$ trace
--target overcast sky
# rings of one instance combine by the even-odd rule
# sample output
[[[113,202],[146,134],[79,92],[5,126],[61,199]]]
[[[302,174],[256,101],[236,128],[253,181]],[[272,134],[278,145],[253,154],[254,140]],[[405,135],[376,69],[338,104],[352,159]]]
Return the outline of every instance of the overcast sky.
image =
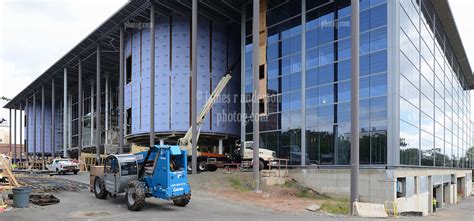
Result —
[[[126,3],[126,0],[0,0],[0,96],[13,97],[17,94],[53,64],[122,6]],[[472,20],[472,10],[474,6],[474,0],[449,0],[466,51],[472,67],[474,63],[474,24]],[[0,101],[0,120],[3,118],[8,119],[8,110],[1,109],[6,102]]]

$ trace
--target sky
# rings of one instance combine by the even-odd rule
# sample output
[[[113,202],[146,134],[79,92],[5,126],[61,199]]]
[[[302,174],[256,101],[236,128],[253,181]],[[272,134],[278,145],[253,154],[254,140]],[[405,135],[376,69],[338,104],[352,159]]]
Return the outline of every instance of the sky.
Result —
[[[53,64],[126,3],[126,0],[0,0],[0,96],[11,98],[16,95]],[[472,67],[474,67],[474,25],[472,21],[472,10],[474,6],[474,0],[449,0],[454,17]],[[6,102],[0,100],[0,121],[3,117],[8,120],[8,110],[2,108]],[[472,104],[474,105],[474,96]]]

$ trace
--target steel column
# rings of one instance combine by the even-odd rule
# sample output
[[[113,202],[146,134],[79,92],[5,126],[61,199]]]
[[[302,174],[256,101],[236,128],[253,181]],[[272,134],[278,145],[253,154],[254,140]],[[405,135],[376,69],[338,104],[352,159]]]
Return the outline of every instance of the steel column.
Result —
[[[55,118],[55,80],[53,76],[52,79],[52,84],[51,88],[52,92],[51,97],[51,149],[52,158],[55,158],[56,151],[55,146],[55,127],[56,123]]]
[[[33,140],[33,158],[35,162],[37,160],[36,143],[37,139],[35,138],[37,137],[36,130],[36,125],[37,121],[36,114],[37,116],[36,105],[36,92],[35,90],[33,97]]]
[[[19,130],[20,150],[19,154],[20,156],[20,162],[22,162],[22,153],[23,145],[22,147],[23,139],[22,135],[23,133],[23,126],[22,122],[23,123],[22,119],[23,117],[23,113],[22,109],[23,107],[21,101],[20,104],[20,113],[19,124],[20,132]]]
[[[13,128],[14,132],[12,133],[14,134],[13,137],[14,137],[13,141],[14,141],[13,145],[14,149],[13,162],[16,162],[17,157],[16,153],[17,143],[16,135],[17,129],[17,110],[15,109],[13,109],[14,113]]]
[[[101,132],[101,106],[100,108],[101,102],[101,81],[100,76],[101,70],[101,66],[100,61],[101,63],[100,56],[100,46],[98,43],[97,47],[96,56],[97,56],[96,60],[97,64],[96,71],[96,164],[99,165],[100,163],[100,152]]]
[[[252,60],[253,84],[252,110],[253,124],[253,176],[255,184],[255,191],[260,193],[260,189],[259,158],[259,96],[259,65],[260,57],[259,48],[260,14],[260,0],[253,0],[252,34],[253,54]]]
[[[302,11],[301,20],[301,70],[302,88],[301,92],[302,108],[301,112],[302,116],[301,133],[301,165],[303,168],[306,164],[306,0],[301,0],[301,13]]]
[[[358,190],[359,182],[359,25],[359,0],[351,0],[351,10],[352,8],[351,17],[351,71],[352,69],[351,76],[351,159],[351,185],[350,189],[351,201],[351,214],[354,215],[353,206],[354,202],[359,202],[359,194]]]
[[[191,118],[192,122],[192,163],[192,174],[197,174],[197,145],[196,141],[197,135],[197,121],[196,123],[197,117],[197,58],[198,60],[197,51],[197,36],[198,14],[198,0],[192,0],[192,43],[191,41],[192,52],[191,56],[192,60],[192,90],[191,94],[192,98]]]
[[[246,4],[242,4],[241,9],[241,27],[240,32],[241,30],[240,42],[241,46],[240,50],[241,56],[241,69],[240,67],[241,75],[241,111],[240,109],[241,115],[241,148],[240,146],[241,155],[244,156],[245,149],[245,145],[246,137],[245,139],[246,127],[246,111],[245,107],[246,103],[246,93],[245,89],[246,83],[246,76],[245,71],[246,67],[245,59],[246,51],[246,15],[245,8]]]
[[[80,160],[83,145],[82,138],[83,116],[83,96],[82,67],[82,62],[80,58],[78,61],[78,160]]]
[[[25,101],[25,117],[26,115],[25,121],[26,125],[25,138],[26,138],[25,143],[25,147],[26,157],[26,161],[29,162],[29,153],[28,149],[29,143],[29,124],[30,120],[29,115],[29,106],[28,97]]]
[[[119,58],[120,56],[119,77],[119,95],[118,99],[119,113],[118,125],[119,129],[119,153],[123,153],[124,139],[124,33],[123,26],[121,26],[120,29],[120,53]]]
[[[44,115],[45,107],[45,92],[44,85],[42,85],[41,90],[41,114],[40,118],[41,122],[41,129],[40,133],[41,133],[40,137],[41,141],[41,147],[42,155],[41,153],[42,159],[42,168],[44,171],[45,167],[45,144],[45,113]]]
[[[10,156],[12,151],[12,110],[10,107],[9,112],[9,151],[8,155]]]
[[[67,112],[68,108],[67,89],[67,68],[64,68],[64,75],[63,97],[63,157],[67,158],[67,145],[68,141],[67,130],[68,129],[67,125],[68,121]]]
[[[104,144],[108,144],[108,139],[109,139],[108,135],[109,125],[109,106],[110,108],[109,101],[109,97],[110,93],[109,92],[109,77],[107,74],[105,77],[105,111],[104,109],[105,115],[105,128],[104,132],[105,137]],[[104,154],[106,153],[105,146],[104,147]]]
[[[152,2],[150,9],[150,136],[149,144],[151,148],[155,143],[155,108],[155,6]]]

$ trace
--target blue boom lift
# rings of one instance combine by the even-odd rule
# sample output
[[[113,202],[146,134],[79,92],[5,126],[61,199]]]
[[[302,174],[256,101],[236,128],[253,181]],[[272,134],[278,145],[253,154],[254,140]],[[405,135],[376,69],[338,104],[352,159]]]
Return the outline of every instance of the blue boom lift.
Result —
[[[109,155],[104,164],[104,174],[95,178],[94,183],[94,190],[96,198],[105,199],[108,195],[115,196],[120,193],[126,193],[128,209],[135,211],[141,210],[145,204],[145,198],[152,197],[168,200],[172,200],[175,205],[183,207],[189,203],[191,196],[191,190],[188,183],[187,168],[187,150],[180,150],[179,146],[160,146],[156,145],[148,150],[134,154],[123,154]],[[154,164],[151,170],[145,166],[151,162]]]

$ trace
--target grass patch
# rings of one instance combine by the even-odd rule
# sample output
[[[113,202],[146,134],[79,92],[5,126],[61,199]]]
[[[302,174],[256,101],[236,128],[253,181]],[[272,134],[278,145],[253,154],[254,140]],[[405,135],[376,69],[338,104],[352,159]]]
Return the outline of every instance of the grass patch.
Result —
[[[348,215],[350,212],[350,204],[347,202],[334,201],[330,200],[325,202],[321,205],[321,210],[333,214],[339,214]]]
[[[229,180],[231,187],[242,192],[247,192],[251,190],[252,189],[252,185],[250,183],[244,182],[242,180],[234,178],[230,178]]]
[[[283,186],[282,184],[283,187],[292,189],[296,189],[299,191],[296,193],[296,197],[302,198],[319,200],[326,199],[330,199],[330,197],[319,194],[313,190],[303,186],[297,182],[293,180],[287,180]]]

